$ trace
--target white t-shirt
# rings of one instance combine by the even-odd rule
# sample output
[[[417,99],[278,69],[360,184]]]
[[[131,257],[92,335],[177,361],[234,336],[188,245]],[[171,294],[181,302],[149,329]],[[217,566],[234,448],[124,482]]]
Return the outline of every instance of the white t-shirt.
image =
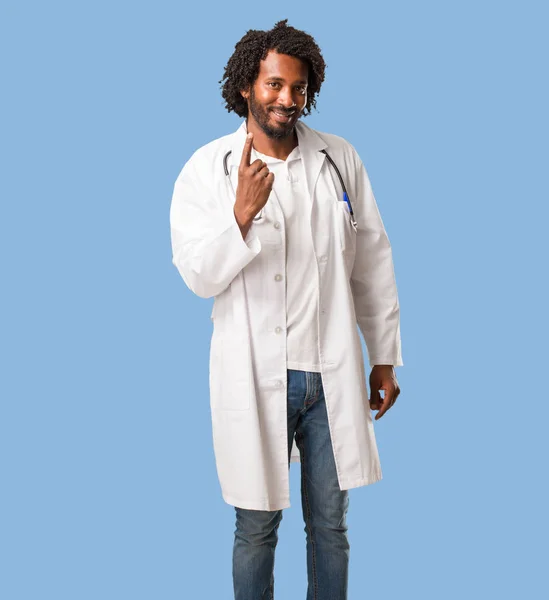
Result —
[[[287,316],[286,330],[287,340],[287,369],[320,372],[317,324],[316,265],[309,219],[311,200],[307,192],[304,169],[299,146],[296,146],[285,161],[259,153],[252,148],[252,162],[258,158],[264,161],[275,176],[273,190],[280,204],[284,217],[286,244],[286,282]]]

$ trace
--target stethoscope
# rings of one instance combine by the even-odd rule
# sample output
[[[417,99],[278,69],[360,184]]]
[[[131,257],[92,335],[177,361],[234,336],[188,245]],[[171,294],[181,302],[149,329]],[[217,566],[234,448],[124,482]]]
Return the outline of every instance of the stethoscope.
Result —
[[[322,149],[319,151],[324,154],[334,169],[337,175],[343,191],[343,200],[347,203],[351,219],[351,223],[356,232],[357,229],[357,223],[354,217],[354,213],[352,207],[343,179],[339,170],[335,163],[326,150]],[[227,160],[232,151],[230,149],[225,155],[223,159],[223,163],[225,175],[228,177],[231,184],[231,189],[233,189],[233,194],[235,194],[229,175],[229,171],[227,167]],[[253,221],[258,221],[262,219],[263,215],[263,208],[254,218]]]

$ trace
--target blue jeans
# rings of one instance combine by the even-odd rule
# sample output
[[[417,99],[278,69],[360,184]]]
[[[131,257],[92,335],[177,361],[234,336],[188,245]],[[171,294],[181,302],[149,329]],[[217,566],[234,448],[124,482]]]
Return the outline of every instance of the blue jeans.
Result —
[[[349,503],[348,490],[341,491],[338,482],[329,429],[321,373],[288,370],[287,412],[288,416],[288,460],[290,466],[290,456],[294,433],[300,454],[301,468],[301,497],[306,536],[308,585],[307,600],[347,600],[348,570],[350,547],[347,536],[346,515]],[[274,568],[275,550],[278,539],[277,531],[282,517],[282,510],[270,511],[253,510],[236,507],[236,526],[233,553],[233,579],[235,600],[274,600]]]

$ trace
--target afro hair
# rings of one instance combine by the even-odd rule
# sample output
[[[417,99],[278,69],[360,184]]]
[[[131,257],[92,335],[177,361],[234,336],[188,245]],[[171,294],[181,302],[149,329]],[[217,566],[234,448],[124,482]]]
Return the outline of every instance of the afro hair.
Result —
[[[235,46],[235,51],[229,59],[225,68],[223,77],[220,81],[225,107],[228,112],[234,111],[239,117],[246,117],[248,113],[248,104],[242,96],[241,91],[247,89],[254,84],[258,76],[260,68],[260,61],[265,59],[269,51],[274,50],[279,53],[295,57],[304,61],[308,66],[308,79],[307,102],[303,110],[303,116],[310,114],[311,107],[316,107],[316,97],[324,80],[326,66],[320,50],[313,37],[305,32],[287,25],[288,18],[276,23],[273,29],[267,31],[257,30],[249,30]]]

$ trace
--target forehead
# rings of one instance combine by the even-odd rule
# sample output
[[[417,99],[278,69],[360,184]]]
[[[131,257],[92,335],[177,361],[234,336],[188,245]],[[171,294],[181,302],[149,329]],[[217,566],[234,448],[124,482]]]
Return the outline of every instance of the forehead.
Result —
[[[298,80],[307,82],[308,74],[308,66],[306,62],[298,58],[284,54],[280,54],[274,50],[270,50],[265,59],[260,61],[260,68],[258,77],[262,78],[275,77],[290,81]]]

